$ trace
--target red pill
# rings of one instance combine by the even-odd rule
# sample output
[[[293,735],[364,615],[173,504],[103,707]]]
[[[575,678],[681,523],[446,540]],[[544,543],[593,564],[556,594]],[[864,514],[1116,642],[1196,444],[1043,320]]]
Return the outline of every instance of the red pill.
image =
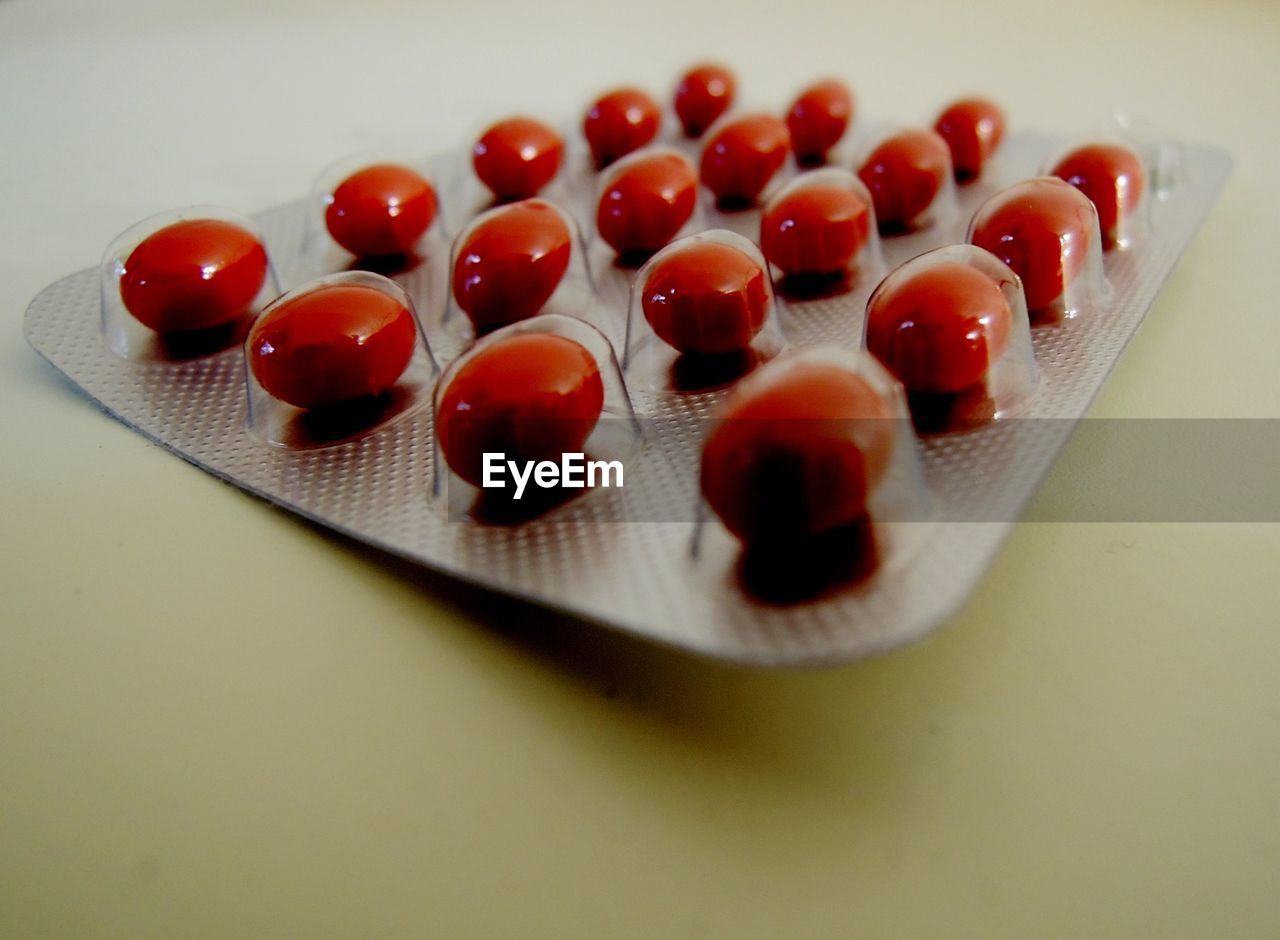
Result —
[[[656,137],[661,119],[659,105],[648,95],[639,89],[623,88],[611,92],[598,99],[590,108],[584,120],[583,130],[597,168],[602,168],[623,156],[646,145]]]
[[[478,335],[504,325],[532,317],[541,311],[560,283],[569,265],[571,254],[571,232],[562,215],[553,205],[541,200],[528,200],[491,211],[471,229],[456,252],[452,283],[454,296],[459,306],[470,318]]]
[[[211,219],[176,221],[146,237],[127,257],[119,286],[123,305],[139,321],[159,334],[207,329],[231,322],[246,314],[261,290],[267,275],[268,264],[266,250],[254,234],[233,223]]]
[[[736,91],[736,80],[731,71],[719,65],[705,64],[693,68],[682,77],[675,92],[674,107],[686,136],[692,138],[698,137],[732,106]]]
[[[704,445],[701,464],[701,490],[709,505],[734,535],[748,543],[816,535],[858,522],[867,514],[867,499],[886,474],[893,454],[895,433],[891,406],[864,378],[838,365],[808,361],[778,362],[743,382],[729,397]]]
[[[847,270],[867,243],[870,233],[870,204],[864,196],[854,190],[836,185],[814,184],[796,188],[770,203],[763,215],[761,223],[761,246],[766,258],[786,274],[803,276],[831,274]]]
[[[866,159],[859,171],[859,176],[871,193],[878,223],[882,230],[899,230],[914,228],[938,196],[951,172],[949,152],[945,141],[934,132],[925,130],[905,130],[892,135],[879,144]]]
[[[703,241],[682,246],[655,261],[647,272],[641,299],[644,316],[659,338],[682,353],[713,355],[746,350],[765,323],[769,301],[765,272],[756,260],[741,250],[719,242]]]
[[[786,122],[790,133],[792,148],[799,163],[811,165],[825,162],[828,151],[843,137],[853,116],[854,104],[852,93],[846,84],[838,80],[828,79],[819,82],[803,90],[790,107]]]
[[[980,207],[971,224],[969,241],[997,256],[1021,278],[1029,311],[1043,319],[1045,313],[1060,315],[1065,290],[1083,270],[1088,252],[1093,249],[1091,232],[1095,223],[1093,206],[1086,197],[1070,185],[1056,178],[1037,178],[1018,183],[995,195]]]
[[[1145,189],[1145,173],[1141,159],[1131,150],[1118,144],[1096,143],[1080,147],[1067,154],[1053,167],[1052,174],[1080,190],[1094,205],[1098,214],[1104,250],[1125,246],[1125,223],[1140,203]]]
[[[414,352],[417,333],[413,315],[400,300],[374,287],[359,284],[333,283],[280,299],[254,324],[248,340],[249,362],[253,375],[264,390],[281,401],[305,409],[382,393],[393,387],[408,366]]]
[[[496,123],[482,135],[473,148],[472,160],[475,173],[500,202],[534,197],[556,176],[563,162],[564,146],[562,139],[553,129],[536,120],[517,116]]]
[[[409,254],[434,220],[437,210],[436,194],[429,181],[409,167],[392,164],[378,164],[361,169],[345,179],[332,193],[325,214],[326,225],[334,240],[343,248],[360,258],[367,258]]]
[[[911,392],[957,393],[984,380],[991,366],[1004,354],[1012,328],[1012,311],[998,283],[982,271],[961,262],[940,262],[890,276],[871,298],[867,309],[866,347]]]
[[[602,238],[621,255],[655,252],[669,242],[694,214],[697,198],[697,175],[687,158],[675,153],[656,153],[637,157],[613,176],[601,195],[597,209],[597,228]]]
[[[436,433],[446,462],[459,477],[477,487],[483,484],[484,453],[499,453],[516,462],[559,460],[562,454],[584,452],[586,442],[599,419],[604,401],[604,387],[597,362],[584,346],[568,338],[548,333],[527,333],[507,337],[474,353],[457,371],[441,396],[436,413]]]
[[[790,138],[786,123],[768,114],[752,114],[732,120],[721,127],[705,146],[701,158],[700,174],[703,182],[721,202],[754,202],[786,161]]]
[[[950,151],[955,178],[959,182],[970,182],[980,175],[984,164],[999,146],[1005,133],[1005,118],[1001,108],[987,99],[974,97],[958,100],[947,107],[936,120],[934,129],[945,141]]]

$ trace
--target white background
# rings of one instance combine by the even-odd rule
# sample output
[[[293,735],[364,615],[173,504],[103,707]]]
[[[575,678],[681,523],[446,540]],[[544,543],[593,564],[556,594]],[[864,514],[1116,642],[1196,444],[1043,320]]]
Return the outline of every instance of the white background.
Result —
[[[1092,412],[1103,417],[1277,417],[1280,16],[1268,2],[878,3],[277,3],[7,2],[0,2],[0,910],[0,935],[628,935],[1273,936],[1280,932],[1280,530],[1266,525],[1022,525],[963,614],[924,646],[835,671],[777,675],[732,670],[645,647],[370,556],[212,480],[95,411],[23,344],[22,309],[45,283],[94,263],[112,236],[152,212],[198,202],[256,211],[303,195],[318,170],[351,151],[387,142],[432,152],[512,110],[564,120],[606,85],[626,80],[666,95],[680,68],[697,57],[723,58],[739,72],[744,100],[779,108],[800,84],[829,71],[853,82],[863,116],[923,122],[955,94],[977,90],[1004,102],[1015,129],[1088,130],[1119,105],[1185,137],[1229,148],[1238,162],[1226,192]],[[1048,486],[1060,495],[1090,454],[1071,447]]]

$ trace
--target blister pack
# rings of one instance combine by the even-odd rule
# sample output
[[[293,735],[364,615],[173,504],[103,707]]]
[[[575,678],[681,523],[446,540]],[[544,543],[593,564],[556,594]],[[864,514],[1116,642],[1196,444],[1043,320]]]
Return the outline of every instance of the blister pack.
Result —
[[[309,198],[247,218],[210,206],[172,212],[136,225],[109,246],[102,265],[51,284],[28,307],[24,328],[33,347],[112,415],[204,470],[319,524],[442,572],[663,644],[732,661],[766,666],[835,663],[919,639],[954,613],[975,586],[1149,309],[1230,172],[1230,157],[1118,119],[1089,135],[1006,132],[1000,108],[985,99],[958,100],[921,127],[866,122],[843,82],[826,79],[802,91],[784,117],[739,106],[732,72],[704,65],[682,77],[667,108],[639,89],[621,88],[593,100],[578,123],[558,128],[521,116],[482,127],[463,149],[429,158],[369,153],[323,172]]]

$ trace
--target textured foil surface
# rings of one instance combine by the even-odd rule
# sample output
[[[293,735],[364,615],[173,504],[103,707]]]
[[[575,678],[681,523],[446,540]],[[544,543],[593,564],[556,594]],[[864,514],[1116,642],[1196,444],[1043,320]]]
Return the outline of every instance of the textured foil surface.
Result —
[[[594,492],[520,526],[483,525],[450,516],[443,500],[432,498],[434,447],[430,403],[364,438],[324,449],[288,450],[266,444],[247,433],[244,361],[240,348],[185,362],[138,362],[112,354],[101,339],[99,270],[75,273],[46,288],[28,307],[24,327],[31,345],[108,413],[202,469],[315,522],[425,566],[644,638],[712,657],[764,666],[835,663],[892,648],[923,637],[955,612],[975,586],[1142,321],[1229,174],[1230,156],[1215,149],[1177,144],[1181,157],[1178,184],[1151,204],[1152,232],[1132,250],[1106,256],[1105,269],[1113,293],[1105,311],[1032,333],[1041,383],[1021,416],[966,433],[926,438],[919,443],[926,483],[937,514],[931,522],[887,522],[881,535],[894,548],[871,577],[804,602],[774,605],[753,598],[738,584],[736,545],[713,519],[706,523],[694,555],[697,458],[704,426],[724,392],[676,396],[632,389],[635,410],[663,431],[648,436],[623,489]],[[888,269],[932,247],[963,241],[972,211],[992,192],[1037,172],[1062,140],[1015,134],[982,180],[958,190],[959,212],[926,232],[881,240]],[[785,305],[784,323],[791,346],[830,342],[856,347],[861,341],[864,307],[877,278],[840,297]],[[628,273],[601,262],[589,215],[595,180],[583,171],[560,183],[564,206],[581,221],[599,302],[622,340]],[[309,203],[299,201],[258,215],[281,287],[286,289],[314,277],[303,248]],[[447,261],[434,259],[400,280],[415,300],[436,354],[445,364],[458,350],[450,336],[432,334],[430,305],[444,303]],[[443,203],[463,201],[465,152],[434,160]],[[759,210],[723,215],[704,203],[701,223],[754,234]]]

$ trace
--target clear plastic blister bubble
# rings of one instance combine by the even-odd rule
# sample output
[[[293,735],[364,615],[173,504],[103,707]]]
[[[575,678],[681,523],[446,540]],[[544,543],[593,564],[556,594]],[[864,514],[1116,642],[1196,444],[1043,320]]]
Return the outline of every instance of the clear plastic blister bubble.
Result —
[[[772,114],[761,111],[731,111],[716,122],[703,136],[699,160],[699,178],[706,191],[708,209],[719,213],[723,217],[746,214],[746,210],[758,208],[785,176],[790,166],[790,134],[785,122]]]
[[[791,303],[827,298],[846,293],[859,284],[873,284],[884,274],[884,262],[872,199],[865,185],[849,170],[839,167],[826,167],[801,173],[782,186],[768,201],[761,216],[758,243],[777,275],[774,288]]]
[[[536,198],[495,207],[474,218],[456,237],[449,256],[447,302],[423,318],[436,351],[443,361],[450,361],[474,340],[509,324],[556,312],[584,319],[616,339],[621,333],[622,319],[594,302],[593,285],[578,224],[568,212],[545,199]]]
[[[1097,214],[1104,251],[1128,249],[1151,234],[1151,212],[1150,175],[1139,152],[1127,143],[1112,136],[1079,140],[1057,150],[1042,166],[1044,175],[1057,177],[1076,187],[1093,202]]]
[[[417,274],[423,266],[440,261],[447,255],[448,239],[441,202],[442,196],[435,172],[423,161],[401,159],[395,155],[373,152],[351,156],[330,166],[321,173],[312,187],[303,250],[308,270],[317,275],[360,270],[396,277]]]
[[[237,212],[213,206],[197,206],[160,213],[133,225],[109,244],[100,267],[101,329],[104,345],[118,356],[138,361],[182,362],[238,348],[257,314],[280,290],[259,226]]]
[[[1000,168],[997,164],[1005,134],[1006,121],[1003,109],[993,101],[980,96],[969,96],[953,100],[940,111],[932,125],[933,129],[946,143],[950,153],[954,178],[960,187],[975,182],[984,175],[1000,176]]]
[[[1112,114],[1107,136],[1116,134],[1141,154],[1143,162],[1149,173],[1149,187],[1152,194],[1159,200],[1171,198],[1186,182],[1186,154],[1183,144],[1148,121],[1122,110],[1117,110]]]
[[[250,435],[268,444],[301,450],[330,446],[369,436],[426,404],[437,367],[410,297],[398,284],[378,274],[356,271],[325,276],[284,293],[265,308],[245,339],[245,385],[248,399],[246,424]]]
[[[1038,376],[1022,283],[1008,266],[989,252],[972,245],[952,245],[929,251],[894,269],[875,290],[867,304],[863,345],[904,387],[913,422],[920,433],[962,432],[1018,413],[1035,393]]]
[[[569,209],[572,199],[570,181],[585,172],[586,156],[579,129],[571,125],[555,124],[530,114],[520,112],[477,123],[465,137],[467,146],[459,151],[443,176],[442,210],[447,232],[458,233],[479,214],[495,207],[531,198],[543,198]]]
[[[957,213],[954,174],[948,145],[935,131],[919,128],[907,128],[881,132],[870,139],[859,160],[857,174],[869,191],[875,205],[877,221],[882,235],[899,236],[925,232],[950,222]]]
[[[659,101],[647,91],[635,85],[618,85],[594,97],[583,109],[579,130],[581,137],[585,139],[590,156],[590,166],[601,171],[628,154],[672,136],[668,115]]]
[[[679,78],[671,95],[676,126],[680,128],[683,140],[693,142],[702,137],[711,126],[734,106],[738,89],[737,77],[727,65],[715,62],[703,62],[692,66]]]
[[[657,144],[628,154],[601,172],[591,215],[592,235],[588,243],[589,266],[604,301],[619,310],[625,306],[635,271],[655,253],[675,239],[705,228],[703,214],[699,206],[697,172],[693,163],[676,149]]]
[[[1089,199],[1073,186],[1055,177],[1039,177],[1021,181],[994,194],[979,207],[969,225],[967,242],[986,249],[1010,267],[1021,279],[1032,325],[1052,324],[1102,310],[1110,294],[1102,263],[1102,240],[1096,211]]]
[[[843,154],[841,144],[847,138],[855,116],[856,104],[852,89],[841,79],[826,76],[802,88],[792,100],[786,113],[786,123],[790,137],[790,143],[796,164],[804,169],[842,162]]]
[[[432,496],[450,517],[490,523],[526,522],[594,490],[625,487],[625,466],[641,445],[641,433],[611,343],[597,328],[571,316],[549,314],[511,324],[481,339],[444,369],[434,393],[435,458]]]
[[[629,386],[638,391],[696,393],[726,387],[776,355],[785,346],[779,312],[764,256],[753,242],[731,231],[716,229],[679,239],[661,250],[641,268],[633,284],[627,318],[623,363]]]
[[[802,602],[835,590],[865,587],[870,580],[899,572],[924,544],[935,512],[925,481],[917,443],[901,387],[871,355],[835,345],[820,345],[784,354],[739,383],[716,411],[702,445],[699,511],[690,550],[699,577],[728,590],[773,603]]]

